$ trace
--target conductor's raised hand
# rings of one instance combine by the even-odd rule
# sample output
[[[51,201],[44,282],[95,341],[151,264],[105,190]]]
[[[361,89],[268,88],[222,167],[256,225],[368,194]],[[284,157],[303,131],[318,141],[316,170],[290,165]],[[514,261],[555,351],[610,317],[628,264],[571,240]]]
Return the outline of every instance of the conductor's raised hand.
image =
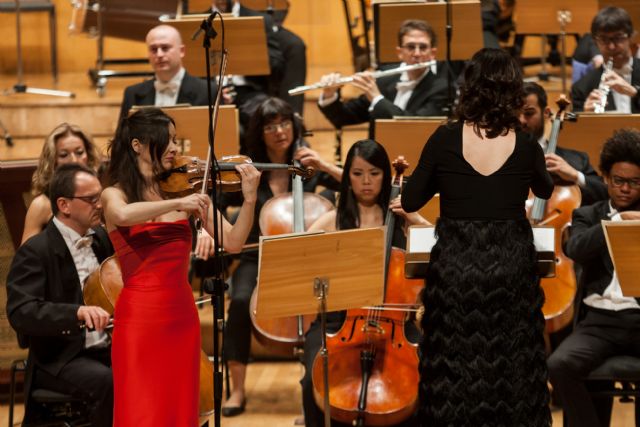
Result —
[[[94,329],[100,331],[104,330],[109,323],[110,316],[105,310],[100,307],[96,306],[79,306],[77,313],[77,317],[79,321],[84,323],[88,329]]]
[[[260,181],[261,172],[257,170],[254,166],[249,163],[235,164],[235,168],[241,176],[241,186],[243,197],[245,202],[254,203],[257,201],[257,191]]]

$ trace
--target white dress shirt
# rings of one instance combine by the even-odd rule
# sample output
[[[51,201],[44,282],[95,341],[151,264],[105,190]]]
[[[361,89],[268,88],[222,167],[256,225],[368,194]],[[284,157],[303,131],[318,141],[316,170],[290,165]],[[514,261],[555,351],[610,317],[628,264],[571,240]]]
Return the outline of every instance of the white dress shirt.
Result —
[[[617,92],[614,90],[612,94],[616,107],[616,112],[626,114],[632,114],[631,105],[631,97]],[[615,72],[627,81],[627,83],[631,83],[632,72],[633,58],[630,58],[628,63],[624,65],[621,69],[614,69]]]
[[[180,90],[181,84],[186,72],[182,66],[181,68],[172,79],[167,82],[162,82],[156,77],[154,84],[156,91],[155,102],[154,106],[159,107],[172,106],[176,105],[178,96]]]
[[[86,235],[82,236],[74,230],[67,226],[54,216],[53,221],[63,238],[72,256],[78,274],[80,287],[84,289],[85,280],[92,272],[98,269],[100,265],[96,256],[91,247],[94,231],[90,228]],[[108,344],[110,339],[106,332],[90,331],[86,331],[85,348],[93,347],[97,346],[105,348]]]
[[[640,309],[640,306],[635,298],[625,296],[624,297],[615,269],[610,283],[601,295],[594,293],[584,298],[583,302],[590,307],[607,310],[618,311],[629,309]],[[610,210],[609,215],[611,221],[622,221],[620,214],[613,207],[609,201],[609,206]]]

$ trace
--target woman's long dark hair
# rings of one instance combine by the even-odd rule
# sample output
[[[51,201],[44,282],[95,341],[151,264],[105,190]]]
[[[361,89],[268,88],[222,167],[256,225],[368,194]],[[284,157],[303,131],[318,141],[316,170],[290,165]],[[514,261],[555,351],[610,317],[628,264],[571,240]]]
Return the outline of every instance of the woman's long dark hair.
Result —
[[[282,120],[291,120],[293,124],[293,142],[297,140],[301,132],[299,121],[294,115],[293,109],[287,102],[275,97],[271,97],[262,102],[251,117],[247,134],[247,148],[249,157],[255,162],[271,162],[268,156],[264,139],[264,126],[278,117]],[[287,162],[291,162],[293,158],[294,146],[296,144],[291,144],[288,151],[287,157]]]
[[[337,208],[336,223],[336,229],[341,230],[359,228],[360,222],[358,204],[352,189],[350,179],[350,171],[354,158],[358,156],[374,166],[380,168],[383,172],[383,177],[381,190],[376,202],[382,209],[385,214],[389,204],[389,198],[391,190],[391,170],[389,158],[383,146],[374,140],[368,139],[364,139],[356,142],[350,149],[347,155],[344,167],[340,188],[340,196]]]
[[[142,108],[120,122],[114,138],[109,145],[108,151],[110,155],[109,172],[109,185],[118,184],[125,194],[129,203],[144,201],[144,192],[151,184],[141,173],[138,167],[137,155],[131,144],[134,139],[139,140],[141,144],[148,145],[153,167],[154,176],[162,172],[161,159],[169,143],[170,136],[169,125],[175,123],[172,118],[157,108]]]
[[[459,101],[455,111],[455,119],[473,124],[475,134],[481,135],[480,129],[485,130],[487,138],[494,138],[500,135],[505,135],[511,130],[520,129],[519,115],[524,104],[524,96],[522,74],[518,63],[508,53],[501,49],[483,48],[474,55],[464,71],[464,82],[460,90]]]

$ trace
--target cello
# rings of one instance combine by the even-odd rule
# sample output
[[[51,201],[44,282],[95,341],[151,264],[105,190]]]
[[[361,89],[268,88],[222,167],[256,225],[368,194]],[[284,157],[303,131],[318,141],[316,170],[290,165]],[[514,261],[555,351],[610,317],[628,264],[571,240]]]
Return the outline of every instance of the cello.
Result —
[[[124,286],[120,265],[116,256],[113,255],[102,262],[99,268],[90,274],[87,279],[83,291],[83,296],[85,304],[99,306],[112,315],[118,298]],[[200,362],[200,376],[199,383],[200,387],[199,406],[199,421],[200,425],[205,424],[214,411],[213,366],[204,352],[201,349]]]
[[[321,216],[325,213],[333,209],[333,205],[325,198],[314,193],[304,192],[302,178],[299,174],[292,177],[292,192],[279,195],[271,198],[265,203],[260,213],[259,224],[262,235],[274,235],[303,232]],[[260,343],[285,355],[289,355],[303,344],[305,334],[315,317],[314,315],[303,315],[288,317],[265,319],[258,318],[256,315],[258,286],[253,291],[250,303],[250,316],[255,337]],[[297,151],[301,146],[301,138],[304,132],[299,132],[299,136],[294,143]],[[299,161],[294,160],[294,167],[303,168]]]
[[[564,253],[562,246],[562,238],[565,231],[570,225],[573,210],[579,207],[581,202],[581,192],[577,185],[565,185],[561,183],[556,183],[554,190],[548,201],[537,197],[530,198],[527,202],[527,210],[530,221],[535,225],[552,225],[555,231],[555,276],[550,278],[542,278],[540,282],[545,295],[545,301],[542,309],[545,319],[545,328],[548,333],[556,332],[568,325],[573,319],[573,304],[577,287],[573,263]],[[563,120],[571,120],[572,116],[567,116],[566,109],[570,102],[562,95],[557,102],[559,109],[553,120],[547,148],[544,154],[555,153],[559,134]]]
[[[419,378],[417,345],[408,341],[403,330],[408,314],[401,308],[415,304],[424,285],[422,280],[406,279],[404,273],[404,250],[392,247],[393,232],[395,224],[395,214],[389,210],[386,214],[385,222],[387,229],[386,238],[384,306],[370,309],[357,309],[347,310],[345,321],[339,331],[327,337],[327,349],[331,356],[328,361],[329,365],[330,408],[331,418],[341,422],[359,426],[367,425],[380,426],[397,424],[409,418],[415,410],[417,404]],[[315,402],[322,407],[324,391],[322,358],[318,355],[314,361],[312,374]],[[390,198],[392,200],[399,195],[404,171],[408,166],[402,157],[393,162],[395,171]]]

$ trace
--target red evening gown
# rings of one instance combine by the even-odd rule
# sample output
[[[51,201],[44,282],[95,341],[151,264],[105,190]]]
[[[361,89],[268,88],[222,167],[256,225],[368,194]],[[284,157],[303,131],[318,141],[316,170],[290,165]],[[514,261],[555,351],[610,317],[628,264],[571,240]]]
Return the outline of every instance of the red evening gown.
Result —
[[[146,223],[129,227],[120,227],[109,233],[121,266],[124,286],[115,307],[112,343],[112,359],[114,383],[114,427],[164,426],[169,427],[198,427],[200,327],[192,292],[187,280],[191,239],[191,232],[187,219],[175,222]]]

